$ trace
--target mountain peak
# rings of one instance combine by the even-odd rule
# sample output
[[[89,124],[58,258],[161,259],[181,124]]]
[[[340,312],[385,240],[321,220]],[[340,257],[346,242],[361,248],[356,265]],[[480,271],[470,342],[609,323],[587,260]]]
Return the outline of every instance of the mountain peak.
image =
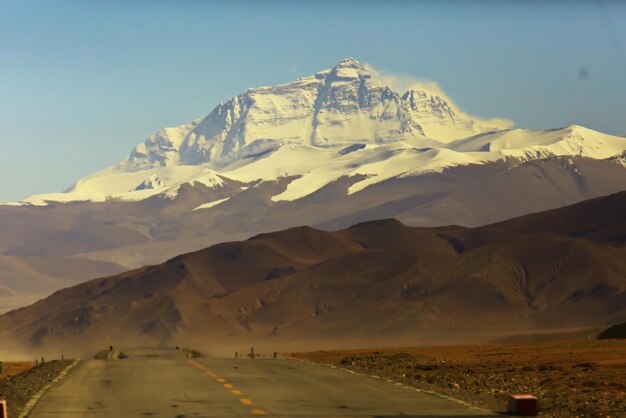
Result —
[[[71,190],[76,199],[96,195],[101,200],[111,195],[140,199],[172,189],[202,176],[205,168],[227,173],[261,161],[271,155],[282,158],[268,172],[266,179],[302,174],[302,165],[291,166],[294,153],[317,153],[321,156],[334,155],[332,149],[339,153],[353,145],[362,149],[365,145],[408,144],[420,148],[443,144],[478,134],[498,130],[502,124],[473,117],[458,111],[450,100],[433,89],[410,90],[401,97],[384,74],[367,68],[352,56],[340,60],[334,67],[288,83],[250,89],[216,106],[207,116],[173,128],[163,128],[135,147],[129,156],[113,167],[100,171],[77,183]],[[103,188],[102,177],[118,176]],[[62,199],[71,198],[64,193]],[[446,159],[444,166],[452,160]]]
[[[333,67],[330,71],[330,75],[331,79],[349,80],[353,80],[361,78],[370,78],[371,76],[367,71],[363,65],[359,63],[356,59],[349,57],[343,59]]]
[[[175,128],[163,129],[135,148],[130,157],[116,166],[118,171],[135,171],[160,167],[211,163],[213,168],[221,169],[239,160],[274,148],[273,144],[287,142],[305,144],[323,148],[338,147],[364,143],[419,142],[426,137],[437,141],[448,142],[480,133],[496,130],[501,126],[465,114],[456,110],[454,104],[434,90],[422,89],[408,91],[402,97],[390,87],[384,77],[379,77],[375,70],[371,72],[354,57],[345,57],[333,67],[289,83],[252,89],[222,103],[203,119]]]
[[[351,68],[355,69],[364,70],[365,69],[363,65],[357,60],[356,59],[351,57],[346,57],[348,58],[344,58],[337,63],[334,68]]]

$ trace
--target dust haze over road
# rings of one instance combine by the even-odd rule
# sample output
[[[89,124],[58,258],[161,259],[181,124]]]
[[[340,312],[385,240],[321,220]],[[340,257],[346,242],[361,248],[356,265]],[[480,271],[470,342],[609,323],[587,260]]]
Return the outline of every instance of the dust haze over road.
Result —
[[[284,417],[420,417],[435,416],[450,417],[495,415],[453,401],[381,380],[319,365],[291,360],[256,359],[219,359],[215,358],[187,359],[181,351],[159,348],[123,349],[129,358],[121,360],[83,360],[59,383],[43,396],[29,416],[35,418],[68,417],[243,417],[258,415]]]

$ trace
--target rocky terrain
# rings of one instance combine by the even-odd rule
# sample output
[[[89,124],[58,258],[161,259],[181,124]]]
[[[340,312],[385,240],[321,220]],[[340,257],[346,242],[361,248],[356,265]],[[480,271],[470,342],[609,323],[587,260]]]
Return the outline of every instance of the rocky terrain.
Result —
[[[626,408],[626,342],[622,340],[604,341],[580,341],[574,340],[527,344],[420,347],[385,349],[324,351],[286,354],[298,358],[328,364],[442,393],[492,410],[505,412],[508,394],[532,393],[540,399],[541,417],[621,417]]]
[[[73,362],[70,360],[51,360],[33,367],[32,366],[23,371],[18,374],[0,377],[0,399],[7,400],[8,412],[8,417],[17,417],[31,397],[41,390],[47,384],[60,374],[59,373]]]

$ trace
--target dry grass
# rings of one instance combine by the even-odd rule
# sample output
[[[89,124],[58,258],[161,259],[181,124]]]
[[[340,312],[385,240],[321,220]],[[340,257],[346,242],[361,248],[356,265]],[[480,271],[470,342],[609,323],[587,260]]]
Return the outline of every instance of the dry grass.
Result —
[[[0,373],[0,379],[10,376],[18,374],[35,366],[35,362],[25,361],[18,362],[4,362],[3,373]]]
[[[441,392],[496,411],[504,411],[508,394],[517,393],[532,393],[539,397],[543,416],[564,417],[622,417],[626,408],[626,340],[605,340],[601,341],[567,341],[523,344],[391,348],[385,349],[322,351],[306,353],[293,353],[296,357],[318,362],[329,363],[363,372],[384,376],[416,386]]]

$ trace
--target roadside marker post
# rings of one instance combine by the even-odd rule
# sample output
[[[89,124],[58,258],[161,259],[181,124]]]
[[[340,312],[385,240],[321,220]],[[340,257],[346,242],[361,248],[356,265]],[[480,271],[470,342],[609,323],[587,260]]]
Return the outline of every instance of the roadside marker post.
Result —
[[[538,399],[534,396],[529,394],[522,394],[520,395],[511,395],[509,398],[508,413],[512,415],[533,416],[537,416],[539,411]]]
[[[7,406],[6,401],[4,400],[0,400],[0,418],[6,418],[8,417]]]
[[[0,375],[3,374],[4,369],[4,365],[2,361],[0,361]]]

